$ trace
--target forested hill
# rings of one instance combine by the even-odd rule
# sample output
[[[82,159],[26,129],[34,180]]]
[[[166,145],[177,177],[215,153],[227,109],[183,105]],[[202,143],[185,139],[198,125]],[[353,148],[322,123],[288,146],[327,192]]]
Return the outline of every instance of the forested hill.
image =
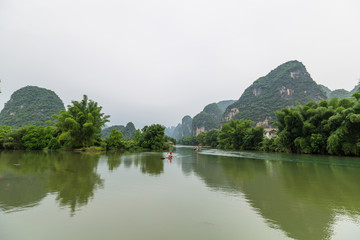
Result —
[[[52,117],[55,114],[59,114],[61,110],[65,110],[64,104],[55,92],[47,89],[34,86],[27,86],[16,91],[12,94],[10,99],[5,105],[0,114],[0,125],[5,126],[10,126],[16,128],[26,125],[41,125],[45,126],[47,120],[53,120]]]
[[[360,85],[358,84],[352,89],[354,90],[348,91],[344,89],[337,89],[333,91],[328,88],[327,87],[323,85],[319,85],[325,92],[328,98],[329,99],[333,99],[331,98],[337,97],[340,101],[340,99],[349,98],[359,89]]]
[[[214,128],[219,128],[222,116],[227,106],[235,102],[235,100],[225,100],[217,103],[213,103],[209,104],[198,114],[193,118],[189,116],[185,116],[182,120],[181,124],[177,124],[179,126],[167,128],[165,131],[166,135],[173,137],[176,139],[181,139],[181,138],[193,135],[197,135],[202,132],[207,131]]]
[[[203,111],[198,114],[193,118],[192,129],[192,134],[196,136],[202,132],[208,131],[212,129],[216,129],[220,127],[220,123],[221,119],[223,113],[219,107],[216,103],[214,103],[206,106]]]
[[[109,138],[112,129],[115,129],[121,132],[126,140],[130,140],[134,137],[136,130],[136,129],[133,123],[132,122],[128,122],[130,123],[127,123],[126,127],[122,125],[116,125],[109,127],[106,128],[101,131],[101,137],[104,138]]]
[[[166,128],[165,130],[165,134],[170,137],[172,137],[176,139],[180,139],[184,137],[191,136],[192,134],[192,123],[193,119],[189,116],[187,115],[183,117],[181,123],[180,123],[175,127]]]
[[[275,120],[275,111],[296,105],[296,103],[304,104],[312,100],[318,101],[320,100],[327,99],[326,93],[313,80],[303,64],[297,61],[289,61],[272,70],[269,74],[256,80],[252,85],[245,90],[239,100],[227,107],[223,116],[222,122],[226,122],[232,119],[246,119],[254,121],[257,125],[261,125],[268,128]]]

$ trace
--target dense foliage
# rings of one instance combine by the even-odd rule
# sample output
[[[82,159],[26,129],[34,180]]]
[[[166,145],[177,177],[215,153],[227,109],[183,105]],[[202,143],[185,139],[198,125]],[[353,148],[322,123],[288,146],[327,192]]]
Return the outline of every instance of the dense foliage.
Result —
[[[280,110],[285,107],[295,106],[297,102],[304,104],[309,101],[313,100],[318,101],[327,98],[324,92],[313,80],[303,64],[297,61],[291,61],[281,65],[267,75],[256,80],[251,86],[246,89],[238,101],[228,106],[224,114],[224,121],[227,121],[231,119],[248,119],[257,123],[261,121],[263,125],[271,125],[275,120],[275,111]],[[234,110],[238,113],[234,116],[230,115],[235,113]],[[268,123],[265,120],[267,119]]]
[[[12,129],[9,127],[0,127],[0,149],[19,150],[25,149],[32,150],[52,149],[56,149],[60,148],[60,144],[56,138],[55,128],[50,126],[46,127],[32,125],[30,126],[26,126],[16,129]]]
[[[198,145],[214,147],[225,149],[244,150],[260,150],[263,139],[264,134],[264,130],[262,126],[253,127],[253,122],[249,120],[241,120],[232,120],[229,122],[224,124],[221,130],[213,129],[207,132],[203,132],[196,136],[185,137],[179,141],[180,144],[189,145]]]
[[[359,89],[360,85],[358,84],[352,89],[354,90],[348,91],[344,89],[337,89],[333,91],[330,90],[330,89],[323,85],[319,85],[326,94],[329,100],[330,99],[335,98],[335,97],[339,99],[340,100],[345,98],[349,98]]]
[[[108,138],[106,139],[107,149],[114,150],[118,150],[125,149],[126,145],[125,144],[125,140],[123,139],[123,135],[120,130],[119,132],[117,129],[113,128],[110,133]]]
[[[278,143],[278,147],[285,151],[299,153],[325,153],[339,155],[360,155],[360,91],[353,94],[354,97],[350,99],[344,99],[338,100],[336,97],[331,100],[325,100],[318,102],[310,102],[303,106],[298,106],[288,109],[283,109],[276,113],[277,117],[278,134],[279,138]]]
[[[229,149],[248,150],[252,150],[259,149],[263,140],[264,132],[264,128],[260,126],[253,127],[254,123],[250,120],[246,120],[240,119],[242,120],[231,120],[227,123],[223,125],[218,137],[219,143],[219,148]]]
[[[164,131],[165,133],[165,128],[159,124],[155,124],[150,126],[146,126],[142,129],[142,133],[139,139],[139,145],[143,148],[157,150],[159,150],[163,148],[165,141],[165,136]]]
[[[52,115],[57,114],[61,111],[65,109],[64,105],[62,101],[53,91],[33,86],[27,86],[16,91],[12,94],[10,99],[5,105],[3,109],[0,114],[0,125],[5,126],[10,126],[14,128],[18,128],[27,125],[38,125],[47,126],[46,120],[47,121],[52,119]]]
[[[53,115],[58,120],[51,126],[45,127],[32,125],[14,129],[8,126],[0,126],[0,149],[4,149],[19,150],[23,149],[34,150],[68,148],[82,148],[93,151],[108,150],[144,149],[159,150],[170,148],[172,144],[176,144],[176,140],[165,135],[163,126],[156,124],[149,126],[145,126],[141,131],[136,129],[131,140],[127,140],[122,133],[115,128],[113,128],[107,139],[100,139],[100,132],[101,128],[108,120],[109,116],[105,115],[101,112],[102,108],[98,106],[96,102],[89,100],[85,94],[81,102],[74,101],[68,107],[68,111],[61,111],[59,115]],[[129,131],[125,132],[132,134],[134,126],[131,122],[126,126]]]
[[[58,140],[66,146],[73,147],[83,147],[95,145],[94,144],[96,140],[100,139],[100,135],[101,127],[103,127],[108,120],[109,116],[101,113],[102,107],[98,106],[97,103],[91,100],[88,100],[88,96],[84,95],[82,101],[72,101],[72,105],[68,105],[68,111],[61,111],[59,115],[53,115],[57,119],[56,126],[58,131],[60,135]]]
[[[220,122],[222,115],[222,113],[220,109],[216,103],[214,103],[206,106],[203,111],[198,114],[193,118],[192,127],[192,131],[193,135],[196,135],[198,130],[201,129],[205,129],[203,130],[208,131],[211,129],[215,129],[220,127]]]
[[[360,156],[360,90],[357,90],[351,99],[340,99],[334,98],[330,100],[324,100],[317,102],[311,101],[304,105],[299,105],[289,108],[284,108],[280,111],[276,112],[277,121],[275,125],[278,127],[277,136],[272,138],[264,137],[264,131],[263,127],[254,127],[253,121],[245,120],[231,120],[223,125],[221,130],[213,130],[199,134],[198,136],[185,137],[179,141],[180,144],[191,145],[199,145],[208,146],[226,149],[251,150],[278,151],[296,153],[346,155],[355,156]]]

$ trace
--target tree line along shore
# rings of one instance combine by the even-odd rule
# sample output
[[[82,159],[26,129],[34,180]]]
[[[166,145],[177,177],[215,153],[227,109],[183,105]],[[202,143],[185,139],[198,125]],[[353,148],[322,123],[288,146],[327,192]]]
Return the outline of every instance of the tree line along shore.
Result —
[[[222,149],[245,150],[255,150],[294,153],[342,155],[355,156],[360,156],[360,91],[358,90],[349,98],[342,99],[332,98],[331,100],[311,101],[303,105],[299,104],[290,108],[284,108],[280,111],[275,111],[276,121],[274,125],[276,128],[276,133],[274,137],[266,137],[264,134],[264,128],[260,126],[254,127],[254,122],[247,120],[231,120],[223,125],[221,129],[213,129],[207,132],[200,133],[198,136],[185,137],[179,140],[179,144],[190,145],[204,145]]]
[[[263,126],[255,126],[251,120],[232,120],[223,124],[221,129],[213,129],[195,136],[184,137],[178,141],[180,144],[210,146],[214,148],[237,150],[252,150],[310,154],[324,154],[356,156],[360,156],[360,89],[349,98],[339,100],[335,98],[329,100],[311,101],[303,105],[299,104],[290,108],[284,108],[280,111],[275,111],[276,119],[274,124],[277,133],[272,137],[266,136]],[[159,124],[155,124],[136,130],[134,136],[130,139],[125,139],[121,131],[113,128],[108,138],[101,138],[101,129],[110,117],[101,112],[102,107],[92,100],[89,100],[85,94],[81,101],[72,101],[67,110],[63,110],[58,114],[53,116],[55,121],[48,121],[49,127],[31,125],[15,128],[0,126],[0,149],[19,150],[23,149],[32,150],[42,150],[75,149],[93,151],[140,149],[159,150],[167,150],[171,148],[172,144],[176,144],[176,140],[165,135],[165,128]]]

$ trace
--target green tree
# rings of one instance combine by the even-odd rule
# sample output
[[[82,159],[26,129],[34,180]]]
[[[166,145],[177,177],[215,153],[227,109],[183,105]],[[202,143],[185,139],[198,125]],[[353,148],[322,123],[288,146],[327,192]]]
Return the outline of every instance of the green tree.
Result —
[[[0,149],[3,149],[4,148],[5,138],[6,140],[6,135],[11,131],[11,127],[7,126],[0,126]]]
[[[109,137],[106,141],[108,150],[109,149],[117,149],[115,150],[124,149],[125,147],[125,143],[123,138],[123,134],[119,131],[114,128],[111,132]]]
[[[102,107],[98,106],[98,104],[92,100],[88,100],[88,98],[85,94],[82,101],[72,101],[72,105],[68,105],[68,111],[61,111],[59,115],[53,115],[57,119],[56,126],[60,134],[59,137],[59,141],[64,144],[70,147],[81,147],[90,146],[95,143],[96,139],[100,137],[101,127],[103,127],[108,120],[109,116],[101,113]]]
[[[47,127],[45,128],[41,126],[37,127],[33,125],[26,128],[26,133],[22,138],[22,140],[24,147],[30,150],[40,150],[46,148],[54,137],[53,136],[53,127]]]
[[[218,135],[220,131],[221,130],[215,129],[214,129],[210,130],[210,131],[206,133],[205,140],[205,145],[210,146],[214,148],[216,148],[218,144]]]
[[[139,140],[139,146],[143,147],[144,148],[155,150],[159,150],[163,148],[164,147],[165,137],[165,133],[164,135],[165,128],[159,124],[154,124],[150,126],[146,126],[142,129],[142,133]]]
[[[26,134],[26,128],[24,127],[18,129],[14,129],[6,133],[3,140],[4,141],[3,146],[6,149],[16,150],[20,150],[25,149],[22,139]]]
[[[257,126],[259,127],[253,127],[253,122],[249,120],[245,120],[241,119],[242,120],[231,120],[223,125],[222,130],[218,134],[219,148],[229,149],[246,150],[251,150],[260,149],[264,137],[264,131],[263,127]]]

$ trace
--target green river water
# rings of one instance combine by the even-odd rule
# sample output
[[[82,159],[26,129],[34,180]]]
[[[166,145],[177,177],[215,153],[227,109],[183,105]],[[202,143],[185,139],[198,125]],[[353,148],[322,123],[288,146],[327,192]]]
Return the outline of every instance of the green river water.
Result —
[[[161,159],[167,153],[155,152],[129,153],[110,153],[106,154],[63,152],[56,153],[34,152],[0,152],[0,240],[54,240],[72,239],[76,240],[121,239],[127,240],[196,239],[223,239],[360,239],[360,158],[279,154],[275,153],[222,151],[211,149],[196,152],[190,147],[175,147],[173,160]]]

